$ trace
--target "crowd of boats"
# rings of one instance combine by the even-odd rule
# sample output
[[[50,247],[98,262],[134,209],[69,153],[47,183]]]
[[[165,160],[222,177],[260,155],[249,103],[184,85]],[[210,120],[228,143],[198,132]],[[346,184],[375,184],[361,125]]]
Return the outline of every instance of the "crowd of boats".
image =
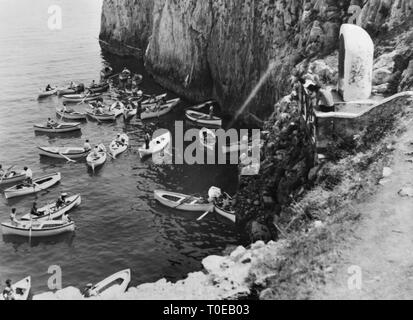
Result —
[[[67,87],[49,86],[38,92],[38,99],[45,99],[55,95],[61,98],[62,105],[56,109],[57,120],[48,119],[46,123],[34,125],[34,131],[46,134],[61,134],[81,130],[81,122],[90,119],[100,122],[115,121],[123,115],[125,122],[133,118],[144,120],[160,117],[168,113],[181,102],[179,98],[167,100],[167,94],[156,95],[146,94],[138,88],[144,78],[140,75],[134,75],[125,68],[121,73],[113,75],[112,69],[108,67],[101,71],[101,80],[98,84],[93,81],[89,87],[71,82]],[[16,208],[12,209],[10,220],[1,223],[2,234],[24,237],[46,237],[75,231],[75,224],[69,215],[70,211],[81,205],[81,194],[70,195],[63,193],[56,202],[48,203],[39,208],[35,202],[31,211],[20,218],[16,218]],[[154,190],[154,198],[164,206],[177,210],[204,213],[197,220],[203,219],[207,214],[214,212],[233,223],[237,222],[232,204],[232,198],[226,193],[215,187],[211,187],[207,197],[188,195],[170,191]],[[38,147],[38,151],[41,156],[62,159],[72,163],[85,158],[87,164],[93,171],[104,164],[108,156],[115,159],[129,148],[129,138],[127,133],[118,133],[107,149],[103,142],[92,148],[87,139],[83,147]],[[30,169],[20,173],[13,170],[14,164],[6,169],[0,168],[0,187],[14,185],[4,190],[5,199],[9,199],[34,194],[52,187],[62,179],[60,172],[34,178]],[[215,134],[208,128],[218,128],[222,126],[222,119],[215,114],[214,101],[208,101],[202,104],[186,109],[185,113],[186,119],[203,128],[199,130],[201,144],[208,149],[215,148],[216,141]],[[172,142],[171,134],[167,133],[150,140],[150,135],[145,133],[145,142],[139,149],[140,158],[163,152]],[[30,277],[7,287],[14,292],[14,299],[25,299],[30,288],[31,282]],[[223,153],[239,152],[244,145],[241,141],[224,147]],[[109,105],[105,104],[105,94],[111,87],[117,101]],[[130,279],[130,271],[119,273],[125,276],[122,283],[126,283],[125,291]],[[87,105],[86,109],[82,111],[74,110],[75,105]],[[100,285],[95,285],[92,289],[100,294],[99,289]],[[111,79],[118,77],[117,86]]]

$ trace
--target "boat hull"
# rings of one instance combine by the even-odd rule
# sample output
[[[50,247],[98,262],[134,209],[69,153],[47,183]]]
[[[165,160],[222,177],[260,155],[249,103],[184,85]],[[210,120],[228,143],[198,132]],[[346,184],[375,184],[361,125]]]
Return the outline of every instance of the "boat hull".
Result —
[[[56,94],[58,90],[56,89],[51,90],[46,92],[47,91],[40,91],[38,95],[38,99],[46,98],[52,96]]]
[[[222,119],[221,119],[217,117],[213,117],[211,120],[208,115],[195,111],[191,110],[187,110],[185,113],[187,119],[193,122],[201,125],[217,127],[221,127],[222,125]]]
[[[16,175],[10,178],[5,178],[0,182],[0,186],[3,185],[5,185],[13,183],[17,183],[25,180],[26,178],[25,174],[18,174],[20,175]],[[1,181],[1,177],[0,179]]]
[[[48,148],[38,147],[39,151],[39,154],[42,156],[58,159],[63,159],[68,160],[65,158],[68,158],[74,160],[83,158],[88,155],[89,151],[84,151],[83,149],[79,148],[79,152],[77,153],[68,153],[64,151],[66,150],[67,152],[67,148],[62,148],[60,151],[59,148]],[[66,157],[64,157],[58,153],[62,154]]]
[[[149,149],[146,149],[146,145],[145,144],[140,148],[138,150],[139,153],[141,158],[143,158],[151,155],[156,154],[162,151],[166,148],[167,148],[169,144],[171,141],[171,137],[170,133],[168,133],[162,135],[151,141],[149,145]]]
[[[8,199],[27,195],[34,194],[47,189],[58,183],[61,179],[60,172],[55,174],[49,175],[39,178],[33,180],[34,185],[29,187],[24,186],[20,187],[19,185],[5,190],[4,194],[7,200]]]
[[[59,235],[64,233],[71,232],[75,231],[75,226],[74,222],[69,222],[66,224],[58,226],[40,230],[35,228],[30,229],[30,222],[26,222],[28,223],[24,224],[25,228],[20,227],[23,225],[18,225],[14,226],[10,223],[2,223],[2,235],[11,235],[25,237],[30,237],[34,238],[41,237],[47,237]]]
[[[162,116],[170,112],[175,106],[179,104],[180,100],[179,98],[175,99],[174,99],[167,102],[167,104],[161,106],[159,111],[146,111],[142,112],[140,117],[142,120],[154,118]],[[147,107],[148,109],[148,106],[144,106]]]
[[[154,195],[155,199],[165,206],[176,210],[194,212],[203,212],[210,211],[213,207],[213,205],[209,203],[198,203],[195,201],[202,201],[202,198],[196,197],[178,193],[168,192],[159,190],[155,190]],[[178,199],[176,200],[170,200],[166,198],[166,196]],[[186,199],[190,202],[185,202]]]
[[[34,130],[35,132],[48,133],[64,133],[77,131],[81,129],[79,123],[75,123],[77,124],[62,124],[56,127],[51,128],[43,126],[37,125],[34,126]]]
[[[121,145],[118,146],[115,140],[113,141],[112,142],[109,148],[110,151],[113,157],[115,158],[119,155],[126,151],[128,148],[129,142],[129,138],[126,134],[122,134],[121,137],[122,138],[126,141],[125,142],[123,146]]]
[[[236,217],[235,212],[225,210],[217,206],[214,206],[214,211],[219,215],[227,219],[233,223],[236,223]]]
[[[75,112],[72,113],[64,112],[60,110],[56,109],[56,114],[61,118],[63,118],[69,120],[86,120],[86,115],[85,113]]]
[[[93,291],[98,295],[84,299],[93,299],[100,300],[98,299],[104,300],[109,299],[113,300],[120,296],[121,294],[125,293],[131,280],[131,269],[126,269],[110,276],[92,287],[92,291]],[[118,284],[120,280],[122,284]]]
[[[63,100],[64,102],[73,103],[87,102],[96,100],[100,98],[101,98],[102,95],[101,94],[97,94],[91,95],[86,97],[86,95],[78,95],[74,94],[76,95],[63,95]]]

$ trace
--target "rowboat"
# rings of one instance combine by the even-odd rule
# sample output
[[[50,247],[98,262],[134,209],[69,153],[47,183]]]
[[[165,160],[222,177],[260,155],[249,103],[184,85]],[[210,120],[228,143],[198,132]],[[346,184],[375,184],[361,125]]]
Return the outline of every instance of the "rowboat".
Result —
[[[119,139],[123,139],[125,141],[123,144],[123,145],[116,140],[116,139],[112,141],[109,147],[109,149],[114,159],[116,156],[126,151],[128,147],[129,143],[129,137],[125,134],[121,134]]]
[[[29,237],[43,237],[54,236],[68,232],[73,232],[75,229],[75,223],[66,217],[62,220],[33,221],[5,222],[1,224],[2,228],[2,235],[11,235]]]
[[[60,123],[55,126],[50,127],[46,125],[34,125],[34,131],[36,132],[49,133],[63,133],[76,131],[81,129],[80,127],[80,123]]]
[[[40,89],[38,95],[38,99],[45,98],[56,94],[58,89],[56,88],[52,88],[52,89],[48,91]]]
[[[202,128],[199,132],[199,137],[201,145],[202,145],[208,149],[210,150],[214,150],[217,140],[216,136],[214,132],[207,128]]]
[[[234,223],[236,222],[236,217],[235,212],[232,207],[232,197],[230,196],[226,193],[222,194],[222,192],[220,188],[215,187],[211,187],[208,192],[209,199],[211,199],[214,205],[214,211],[219,215],[229,220]]]
[[[165,206],[178,210],[184,211],[199,212],[197,211],[204,212],[213,209],[213,204],[210,203],[205,199],[201,197],[197,197],[183,194],[165,191],[159,190],[155,190],[154,195],[155,199]]]
[[[38,209],[37,211],[40,215],[32,215],[29,213],[21,217],[20,221],[29,221],[31,220],[36,221],[55,220],[59,219],[73,209],[81,204],[81,195],[77,194],[79,195],[74,195],[66,198],[64,203],[61,207],[57,208],[56,202],[51,203],[44,206]]]
[[[137,115],[137,110],[136,108],[130,109],[125,108],[124,113],[124,117],[127,121],[128,120],[132,118]]]
[[[103,95],[99,93],[95,93],[93,94],[79,94],[63,95],[63,101],[67,102],[76,103],[92,101],[96,100],[102,96]]]
[[[116,117],[114,113],[113,112],[109,112],[100,114],[97,114],[96,111],[92,110],[94,111],[86,111],[87,115],[96,120],[101,121],[115,121],[116,119]]]
[[[90,151],[85,151],[84,148],[74,147],[38,147],[40,156],[43,156],[60,159],[80,159],[86,157]]]
[[[92,296],[88,297],[82,296],[86,299],[109,299],[113,300],[120,296],[121,294],[125,293],[131,280],[131,272],[130,268],[125,270],[121,271],[112,275],[100,282],[91,287]]]
[[[180,98],[175,98],[177,99],[170,100],[165,104],[160,106],[159,108],[155,105],[147,105],[145,106],[146,110],[144,110],[141,114],[141,118],[142,120],[152,118],[159,117],[168,113],[180,102]]]
[[[217,127],[221,127],[222,125],[222,119],[218,117],[215,116],[211,117],[207,114],[193,110],[186,110],[185,113],[187,119],[195,123],[203,125],[207,125]]]
[[[221,216],[231,221],[231,222],[236,223],[236,217],[235,212],[232,208],[230,209],[225,209],[217,205],[214,205],[214,211]]]
[[[162,135],[161,135],[155,139],[152,140],[149,144],[149,149],[147,149],[145,144],[140,148],[138,150],[140,157],[143,158],[150,155],[158,153],[165,149],[169,144],[171,141],[171,134],[168,132]]]
[[[98,167],[102,165],[106,162],[107,157],[107,153],[106,148],[103,144],[99,144],[98,149],[99,149],[98,154],[96,158],[93,151],[88,154],[86,161],[87,159],[87,163],[92,169],[93,170]]]
[[[78,94],[84,91],[84,85],[82,84],[77,85],[73,84],[63,88],[59,88],[57,91],[57,95],[60,96],[67,95]]]
[[[31,287],[31,277],[29,276],[11,285],[11,289],[12,288],[14,293],[13,296],[14,300],[28,300],[29,295]],[[2,293],[0,296],[0,300],[4,300],[4,297]]]
[[[165,94],[161,94],[150,98],[143,101],[142,102],[142,106],[144,106],[150,104],[155,104],[163,98],[166,98],[167,94],[168,93],[163,93]]]
[[[8,189],[4,190],[4,192],[6,199],[32,194],[45,190],[49,188],[58,183],[61,179],[61,173],[55,173],[53,174],[47,175],[33,180],[33,185],[29,185],[24,183],[12,187]]]
[[[26,179],[26,175],[24,174],[19,174],[15,172],[11,172],[5,176],[1,176],[0,179],[0,186],[3,185],[5,185],[13,183],[17,183],[25,180]]]
[[[102,84],[92,86],[85,89],[89,91],[89,92],[96,93],[101,93],[106,92],[109,88],[110,87],[109,83],[104,83]]]
[[[75,111],[65,111],[62,109],[58,109],[57,107],[56,112],[59,117],[62,118],[70,120],[85,120],[86,118],[86,113],[82,113]]]
[[[112,104],[112,105],[109,109],[113,114],[114,112],[115,117],[122,115],[125,109],[125,105],[121,102],[120,101],[116,101],[116,102]]]

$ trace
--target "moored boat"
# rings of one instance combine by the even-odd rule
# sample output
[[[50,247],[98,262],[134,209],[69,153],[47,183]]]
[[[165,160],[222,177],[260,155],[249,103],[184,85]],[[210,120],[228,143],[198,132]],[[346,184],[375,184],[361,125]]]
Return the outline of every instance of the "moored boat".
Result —
[[[137,115],[137,108],[129,109],[125,108],[124,113],[124,117],[127,121],[128,120],[132,118]]]
[[[167,103],[159,106],[159,107],[155,105],[148,105],[144,106],[145,110],[142,112],[140,117],[142,120],[159,117],[168,113],[177,105],[179,104],[180,100],[180,98],[175,98],[177,99],[170,100],[166,102]]]
[[[77,207],[81,204],[81,195],[76,195],[70,196],[65,199],[65,203],[61,206],[57,208],[56,202],[51,203],[46,205],[42,207],[37,210],[38,215],[33,215],[29,213],[21,217],[19,221],[29,221],[31,220],[36,221],[53,220],[60,219],[66,214],[73,209]]]
[[[155,190],[154,195],[155,199],[165,206],[178,210],[185,211],[198,212],[198,211],[202,212],[209,211],[213,208],[213,204],[208,202],[205,198],[199,197],[177,193],[159,190]]]
[[[98,151],[96,155],[94,151],[90,152],[86,159],[87,161],[88,166],[89,166],[94,170],[98,167],[102,165],[106,162],[107,156],[107,152],[106,147],[102,144],[101,143],[98,147]]]
[[[63,95],[63,101],[71,103],[76,103],[93,101],[98,99],[101,98],[102,94],[100,93],[94,93],[90,94],[77,94],[67,95]]]
[[[66,111],[63,109],[56,108],[56,114],[61,118],[63,118],[69,120],[85,120],[86,118],[86,113],[83,113],[75,111]]]
[[[115,158],[120,154],[126,151],[128,147],[129,143],[129,136],[128,138],[127,134],[121,134],[119,138],[119,139],[124,142],[121,142],[116,139],[112,141],[109,147],[109,149],[113,157],[114,158]]]
[[[38,147],[40,156],[43,156],[60,159],[66,159],[67,161],[67,158],[74,160],[75,159],[80,159],[86,157],[90,151],[91,150],[87,151],[83,148],[75,147]]]
[[[102,93],[108,91],[110,86],[109,83],[102,83],[100,84],[86,88],[89,92],[96,94],[97,93]]]
[[[151,104],[155,104],[159,101],[164,98],[166,98],[167,94],[168,93],[164,93],[159,95],[154,96],[142,101],[142,106],[151,105]]]
[[[197,124],[208,126],[221,127],[222,125],[222,119],[218,117],[214,116],[210,117],[210,115],[197,111],[189,109],[185,111],[185,115],[187,119]]]
[[[13,183],[17,183],[25,180],[26,179],[26,175],[23,173],[11,172],[2,177],[1,175],[0,180],[0,186],[3,185],[5,185]]]
[[[139,154],[141,158],[152,155],[152,154],[156,154],[164,150],[170,143],[172,138],[171,139],[171,135],[168,131],[167,133],[163,134],[156,138],[152,140],[149,144],[149,148],[147,149],[145,144],[140,148],[138,150]]]
[[[45,190],[49,188],[58,183],[61,179],[61,173],[53,173],[55,174],[46,175],[39,178],[33,179],[33,184],[29,185],[25,183],[19,184],[10,188],[4,190],[4,192],[6,199],[32,194]]]
[[[96,110],[91,110],[93,111],[86,111],[87,115],[93,119],[100,121],[115,121],[116,119],[116,115],[112,112],[97,113]]]
[[[31,221],[3,222],[1,225],[2,227],[2,235],[11,235],[27,237],[45,237],[54,236],[69,232],[73,232],[75,229],[75,223],[66,217],[61,220],[34,221]]]
[[[31,288],[31,277],[29,276],[11,285],[11,287],[13,290],[13,300],[28,300],[29,295]],[[5,299],[2,293],[0,296],[0,300],[4,300]]]
[[[48,133],[63,133],[76,131],[81,129],[80,127],[80,123],[58,123],[54,126],[40,125],[34,125],[34,130],[35,132]]]
[[[121,294],[125,293],[131,280],[131,272],[130,268],[125,270],[121,271],[110,276],[98,283],[91,287],[90,290],[91,296],[88,297],[84,296],[85,299],[115,299],[121,295]]]
[[[38,95],[38,99],[40,99],[52,96],[56,94],[58,89],[56,88],[51,88],[51,90],[46,90],[48,91],[40,89]]]
[[[234,223],[236,223],[236,215],[232,205],[233,205],[233,201],[232,197],[227,194],[226,192],[222,193],[221,189],[216,187],[211,187],[208,192],[209,198],[213,203],[214,205],[214,212],[228,220]]]

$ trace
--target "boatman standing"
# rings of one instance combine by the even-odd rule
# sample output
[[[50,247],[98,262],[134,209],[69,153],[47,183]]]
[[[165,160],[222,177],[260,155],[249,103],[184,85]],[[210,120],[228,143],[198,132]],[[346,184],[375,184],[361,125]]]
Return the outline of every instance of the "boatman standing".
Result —
[[[24,173],[26,177],[26,182],[31,185],[33,184],[32,177],[33,179],[33,174],[31,169],[26,166],[27,167],[24,167],[23,175]]]
[[[214,108],[213,104],[210,104],[209,113],[210,120],[211,119],[213,119],[214,115]]]
[[[12,224],[13,224],[17,223],[16,216],[16,208],[12,208],[12,211],[10,215],[10,219]]]
[[[89,140],[86,140],[84,144],[84,147],[83,147],[85,151],[86,152],[91,151],[92,148],[89,142]]]
[[[150,147],[150,136],[148,132],[146,132],[145,137],[145,141],[146,149],[149,149]]]

